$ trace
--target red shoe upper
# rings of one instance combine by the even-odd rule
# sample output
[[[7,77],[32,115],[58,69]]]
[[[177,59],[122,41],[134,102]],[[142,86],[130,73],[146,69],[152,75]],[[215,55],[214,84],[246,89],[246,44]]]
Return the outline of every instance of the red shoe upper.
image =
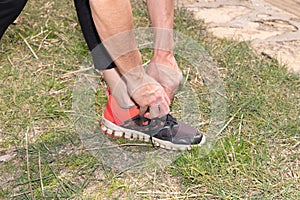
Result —
[[[137,106],[127,109],[121,108],[118,104],[116,100],[110,92],[109,90],[107,91],[108,99],[104,113],[104,118],[117,125],[121,125],[124,124],[125,121],[130,119],[138,115],[139,115],[139,110]]]

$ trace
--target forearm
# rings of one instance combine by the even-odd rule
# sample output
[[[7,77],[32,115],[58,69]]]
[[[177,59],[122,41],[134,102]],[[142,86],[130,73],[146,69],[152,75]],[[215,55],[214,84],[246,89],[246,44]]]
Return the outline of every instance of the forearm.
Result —
[[[177,64],[173,54],[174,42],[173,34],[174,18],[174,0],[160,0],[162,1],[154,0],[147,0],[148,9],[151,22],[154,32],[154,53],[150,63],[147,69],[147,74],[151,76],[163,86],[170,99],[172,99],[182,79],[182,74]]]
[[[154,56],[161,55],[158,51],[167,51],[172,53],[174,45],[173,38],[174,16],[174,0],[147,0],[147,5],[151,22],[151,24],[154,30]]]

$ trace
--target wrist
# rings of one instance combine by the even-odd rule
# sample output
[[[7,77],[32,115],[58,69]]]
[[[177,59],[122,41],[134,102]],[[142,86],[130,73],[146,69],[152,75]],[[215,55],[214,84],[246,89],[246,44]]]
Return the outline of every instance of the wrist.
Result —
[[[140,87],[146,84],[148,78],[146,73],[143,67],[142,66],[138,66],[131,69],[124,74],[123,74],[122,78],[124,78],[126,83],[128,92],[130,96]]]

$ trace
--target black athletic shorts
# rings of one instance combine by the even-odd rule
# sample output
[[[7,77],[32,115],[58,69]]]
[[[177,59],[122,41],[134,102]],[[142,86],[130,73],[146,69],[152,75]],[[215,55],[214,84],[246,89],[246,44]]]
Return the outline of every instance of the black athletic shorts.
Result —
[[[10,24],[12,24],[14,21],[16,19],[23,9],[25,7],[27,0],[0,0],[0,41],[4,33]]]
[[[92,17],[89,2],[89,0],[74,0],[75,5],[80,25],[85,39],[89,49],[92,55],[95,68],[101,70],[110,69],[115,67],[114,63],[110,56],[102,44],[95,27]],[[25,6],[28,0],[0,0],[0,39],[10,24],[12,24],[21,12]]]
[[[85,39],[89,49],[91,52],[95,68],[101,70],[110,69],[115,67],[115,65],[112,59],[102,44],[97,32],[95,25],[92,18],[91,11],[89,3],[89,0],[74,0],[75,5],[79,22]]]

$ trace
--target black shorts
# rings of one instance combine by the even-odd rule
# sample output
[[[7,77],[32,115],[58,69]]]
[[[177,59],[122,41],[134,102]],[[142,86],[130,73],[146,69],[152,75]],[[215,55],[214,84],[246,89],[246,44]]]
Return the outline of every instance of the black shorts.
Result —
[[[25,6],[27,2],[27,0],[0,0],[0,41],[4,33],[10,24],[12,24],[21,12]]]
[[[110,56],[102,44],[95,27],[92,17],[89,2],[89,0],[74,0],[75,5],[80,25],[85,39],[89,49],[92,55],[95,68],[101,70],[110,69],[115,67],[114,63]],[[28,0],[0,0],[0,39],[10,24],[12,24],[21,12],[25,6]]]
[[[76,10],[79,22],[85,39],[89,49],[91,52],[95,68],[101,70],[110,69],[115,67],[115,65],[112,59],[102,44],[97,32],[95,25],[92,18],[91,11],[89,3],[89,0],[74,0]]]

